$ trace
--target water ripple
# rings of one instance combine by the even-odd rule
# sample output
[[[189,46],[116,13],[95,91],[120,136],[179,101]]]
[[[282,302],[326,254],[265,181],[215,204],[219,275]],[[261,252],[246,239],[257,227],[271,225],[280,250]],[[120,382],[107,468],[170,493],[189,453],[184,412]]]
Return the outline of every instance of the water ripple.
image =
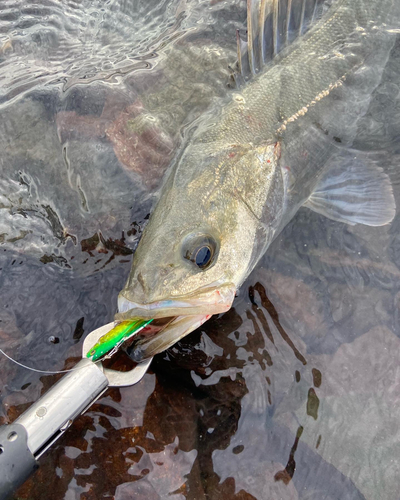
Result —
[[[64,90],[77,83],[89,83],[95,80],[108,80],[114,75],[125,75],[139,69],[150,68],[155,64],[148,61],[158,57],[158,51],[189,30],[188,17],[196,14],[196,8],[190,10],[190,5],[184,8],[182,1],[142,2],[127,1],[123,2],[112,1],[55,2],[44,0],[34,3],[27,3],[21,0],[15,0],[1,3],[0,11],[0,101],[4,103],[34,87],[45,84],[64,84]]]

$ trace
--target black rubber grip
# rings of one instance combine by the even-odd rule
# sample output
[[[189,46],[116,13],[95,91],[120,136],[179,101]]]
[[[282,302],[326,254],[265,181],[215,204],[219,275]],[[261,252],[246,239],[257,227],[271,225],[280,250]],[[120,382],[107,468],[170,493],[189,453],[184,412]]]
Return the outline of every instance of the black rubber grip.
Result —
[[[0,500],[6,500],[13,494],[18,487],[22,485],[25,481],[39,466],[35,458],[29,449],[27,444],[28,436],[25,427],[19,424],[9,424],[0,427]]]

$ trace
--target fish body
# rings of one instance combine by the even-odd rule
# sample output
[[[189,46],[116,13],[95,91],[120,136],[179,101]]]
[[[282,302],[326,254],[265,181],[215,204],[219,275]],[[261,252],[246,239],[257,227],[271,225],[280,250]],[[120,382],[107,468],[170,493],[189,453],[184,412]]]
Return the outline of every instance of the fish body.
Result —
[[[250,36],[247,48],[253,75],[248,82],[210,110],[193,128],[188,141],[175,160],[135,254],[131,274],[119,298],[119,318],[139,317],[194,316],[198,327],[200,317],[223,312],[230,308],[236,292],[274,239],[303,204],[333,219],[353,224],[383,225],[391,221],[396,213],[390,180],[380,167],[370,162],[368,156],[355,153],[351,148],[358,129],[358,120],[368,108],[372,92],[379,83],[395,39],[393,33],[400,19],[398,1],[336,0],[310,30],[282,49],[269,64],[262,67],[263,55],[255,51]],[[169,336],[167,328],[160,337],[142,347],[142,356],[146,357],[166,348],[179,338],[176,334]],[[188,327],[180,336],[192,330]]]

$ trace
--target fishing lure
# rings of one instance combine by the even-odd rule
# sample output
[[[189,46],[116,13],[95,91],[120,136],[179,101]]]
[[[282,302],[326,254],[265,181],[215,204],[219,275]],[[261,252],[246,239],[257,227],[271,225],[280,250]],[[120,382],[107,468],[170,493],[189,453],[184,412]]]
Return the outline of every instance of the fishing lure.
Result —
[[[94,362],[106,354],[110,356],[117,350],[122,343],[148,325],[153,319],[148,320],[140,318],[135,318],[118,323],[109,331],[106,334],[99,338],[98,342],[89,350],[86,356]]]

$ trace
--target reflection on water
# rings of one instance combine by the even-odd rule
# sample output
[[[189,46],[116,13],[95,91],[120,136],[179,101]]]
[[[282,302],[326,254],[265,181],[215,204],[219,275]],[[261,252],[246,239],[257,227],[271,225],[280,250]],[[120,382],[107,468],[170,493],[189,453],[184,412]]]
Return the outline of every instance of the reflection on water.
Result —
[[[41,470],[18,492],[18,498],[51,499],[219,499],[393,499],[398,497],[400,464],[399,321],[399,217],[388,228],[346,227],[303,208],[271,247],[263,261],[244,284],[231,311],[214,319],[154,361],[152,369],[136,387],[110,390],[81,418],[41,460]],[[79,355],[82,336],[112,319],[116,306],[116,299],[129,271],[131,257],[149,213],[162,174],[181,143],[188,127],[216,96],[224,95],[229,77],[227,66],[235,59],[234,32],[245,18],[244,2],[188,1],[9,2],[0,5],[0,158],[2,175],[0,182],[0,346],[22,362],[39,369],[71,367]],[[385,78],[372,97],[364,129],[375,130],[375,141],[364,148],[384,147],[381,157],[396,166],[398,154],[396,139],[400,132],[398,85],[400,49],[396,45],[386,66]],[[0,359],[2,421],[11,421],[56,380],[58,376],[40,376]]]

